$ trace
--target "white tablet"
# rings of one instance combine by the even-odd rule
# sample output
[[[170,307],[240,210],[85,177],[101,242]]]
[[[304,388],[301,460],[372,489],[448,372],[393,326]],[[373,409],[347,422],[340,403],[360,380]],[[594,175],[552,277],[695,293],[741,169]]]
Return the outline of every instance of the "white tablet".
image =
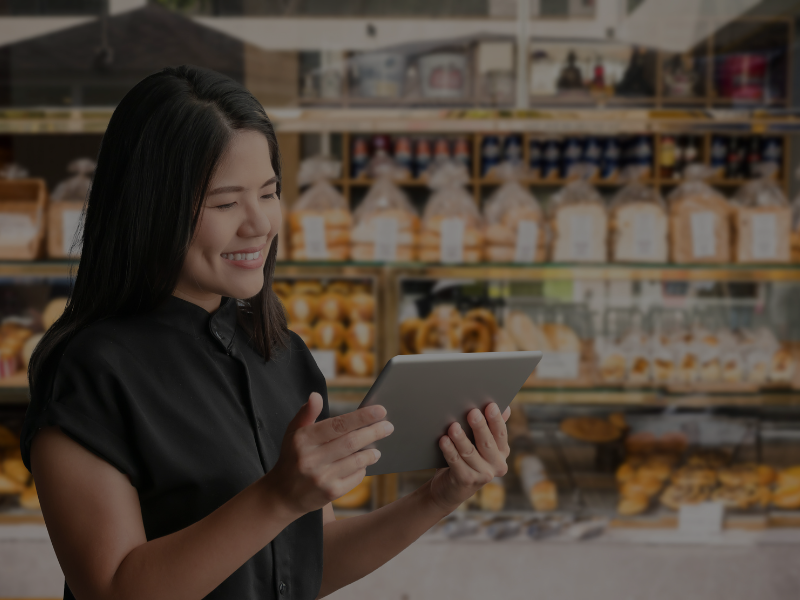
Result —
[[[389,437],[378,441],[372,447],[379,449],[382,455],[377,463],[367,467],[367,475],[375,475],[444,467],[448,466],[437,443],[452,423],[458,421],[471,438],[471,430],[466,419],[467,413],[474,408],[484,409],[492,401],[496,402],[501,411],[505,410],[516,395],[541,359],[542,352],[515,352],[460,353],[407,355],[395,356],[387,364],[358,408],[381,404],[387,411],[386,419],[394,425],[394,431]]]

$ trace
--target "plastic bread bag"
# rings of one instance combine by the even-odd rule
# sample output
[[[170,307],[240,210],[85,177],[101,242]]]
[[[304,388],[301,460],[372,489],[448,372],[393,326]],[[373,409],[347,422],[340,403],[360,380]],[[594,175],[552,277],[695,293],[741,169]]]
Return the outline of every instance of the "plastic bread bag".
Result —
[[[75,175],[57,184],[51,196],[52,201],[69,201],[73,200],[82,201],[86,200],[92,181],[92,175],[96,168],[96,162],[89,158],[78,158],[69,163],[67,171]]]
[[[671,223],[671,249],[673,261],[677,263],[725,263],[730,262],[731,233],[730,228],[730,217],[732,208],[725,197],[704,181],[714,174],[710,167],[703,165],[691,165],[686,169],[684,181],[675,188],[667,197]]]
[[[547,244],[542,210],[535,196],[519,182],[525,175],[521,166],[506,162],[497,167],[497,174],[504,182],[487,201],[484,208],[484,215],[486,222],[486,257],[489,262],[515,262],[520,263],[541,262],[545,260]]]
[[[633,167],[626,170],[623,176],[627,182],[612,199],[610,207],[610,231],[613,260],[617,262],[642,262],[665,263],[668,258],[668,218],[665,202],[656,188],[645,184],[643,180],[646,173],[643,167]]]
[[[625,336],[620,344],[626,357],[627,371],[627,381],[633,384],[644,384],[650,382],[652,375],[652,362],[650,350],[650,337],[645,333],[641,331],[635,330]]]
[[[425,262],[460,263],[479,263],[483,256],[483,221],[472,196],[468,192],[464,186],[470,180],[467,171],[463,164],[452,161],[442,161],[432,173],[429,179],[429,186],[433,191],[424,210],[420,240],[419,259]]]
[[[668,336],[663,335],[654,335],[651,340],[651,355],[653,366],[653,379],[656,384],[667,384],[676,380],[677,376],[677,365],[678,361],[676,345],[671,344]]]
[[[354,260],[409,261],[414,260],[417,237],[420,221],[415,209],[404,192],[395,184],[396,180],[403,178],[403,172],[389,159],[376,165],[372,172],[375,181],[354,214],[355,226],[352,233],[352,244],[351,255]]]
[[[627,354],[622,345],[609,338],[599,337],[595,339],[595,353],[597,357],[599,377],[603,383],[622,383],[625,379],[627,372]]]
[[[703,329],[697,329],[694,335],[696,342],[697,354],[699,365],[699,380],[703,382],[718,382],[721,378],[721,343],[719,337],[711,332]]]
[[[736,233],[736,261],[742,263],[787,262],[791,259],[791,210],[788,200],[774,178],[775,165],[763,163],[757,166],[758,179],[747,182],[738,189],[731,201],[735,211],[734,222]]]
[[[553,236],[552,247],[552,259],[556,262],[606,262],[607,246],[606,240],[607,232],[607,212],[603,198],[589,182],[595,171],[594,165],[578,164],[571,169],[569,176],[572,180],[551,198],[551,214],[550,219]]]
[[[328,181],[339,177],[341,170],[341,163],[328,158],[319,156],[307,159],[301,164],[297,182],[300,186],[311,185],[301,195],[293,207],[289,215],[291,256],[293,260],[345,260],[349,258],[352,219],[346,198]]]

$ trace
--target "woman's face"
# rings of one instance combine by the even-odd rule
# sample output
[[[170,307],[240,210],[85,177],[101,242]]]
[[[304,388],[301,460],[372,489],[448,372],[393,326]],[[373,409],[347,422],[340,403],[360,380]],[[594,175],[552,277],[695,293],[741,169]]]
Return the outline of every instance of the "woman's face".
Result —
[[[216,170],[202,208],[197,231],[184,262],[174,295],[204,307],[210,312],[217,309],[223,296],[242,299],[254,296],[262,289],[264,283],[263,266],[272,241],[281,228],[282,219],[277,189],[277,180],[271,164],[268,144],[264,134],[251,131],[240,131],[234,135]]]

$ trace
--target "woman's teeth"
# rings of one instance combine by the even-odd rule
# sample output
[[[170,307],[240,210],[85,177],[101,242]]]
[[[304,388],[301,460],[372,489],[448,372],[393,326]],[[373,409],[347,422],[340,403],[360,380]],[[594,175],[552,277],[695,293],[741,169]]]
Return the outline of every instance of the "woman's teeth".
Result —
[[[260,251],[253,253],[223,253],[221,256],[226,259],[239,261],[240,260],[254,260],[260,256]]]

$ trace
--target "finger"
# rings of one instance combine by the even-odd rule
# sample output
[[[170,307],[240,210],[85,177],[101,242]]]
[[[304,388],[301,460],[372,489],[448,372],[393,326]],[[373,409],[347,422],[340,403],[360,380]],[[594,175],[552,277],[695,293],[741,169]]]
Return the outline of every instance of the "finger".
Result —
[[[488,471],[490,468],[488,464],[483,458],[473,444],[469,439],[459,423],[456,422],[451,425],[447,432],[448,437],[451,439],[461,457],[468,466],[476,471]]]
[[[390,435],[394,429],[393,425],[389,422],[384,420],[351,432],[333,440],[320,449],[324,454],[328,463],[332,463],[355,453],[361,450],[366,446]]]
[[[333,493],[330,499],[332,501],[344,495],[352,490],[361,483],[366,475],[365,469],[362,469],[342,479],[335,484]]]
[[[476,473],[464,460],[451,439],[448,435],[443,435],[439,441],[439,446],[449,467],[458,481],[467,481],[470,477],[474,477]]]
[[[333,463],[328,470],[326,477],[330,477],[339,480],[345,479],[373,464],[377,462],[381,454],[377,449],[366,449],[350,455]]]
[[[503,458],[503,464],[505,464],[505,459],[510,453],[510,448],[508,442],[508,436],[506,424],[506,412],[511,413],[509,408],[501,415],[497,405],[493,403],[487,407],[485,412],[488,425],[496,445]]]
[[[386,410],[381,406],[371,406],[362,408],[347,414],[341,415],[324,420],[316,426],[311,434],[311,441],[320,445],[342,436],[350,432],[372,424],[383,419],[386,415]]]
[[[295,431],[303,427],[313,424],[316,420],[321,412],[323,407],[323,399],[319,393],[313,392],[309,397],[308,401],[300,409],[287,427],[287,433]]]
[[[490,429],[486,419],[481,411],[477,409],[472,409],[468,415],[468,422],[472,429],[475,439],[475,446],[480,454],[493,468],[495,473],[504,470],[505,459],[498,447],[493,433]],[[486,410],[488,414],[494,407],[493,415],[499,418],[500,412],[496,405],[492,402]]]
[[[502,417],[504,422],[507,422],[510,417],[511,413],[511,408],[507,407],[505,411],[502,413]]]

